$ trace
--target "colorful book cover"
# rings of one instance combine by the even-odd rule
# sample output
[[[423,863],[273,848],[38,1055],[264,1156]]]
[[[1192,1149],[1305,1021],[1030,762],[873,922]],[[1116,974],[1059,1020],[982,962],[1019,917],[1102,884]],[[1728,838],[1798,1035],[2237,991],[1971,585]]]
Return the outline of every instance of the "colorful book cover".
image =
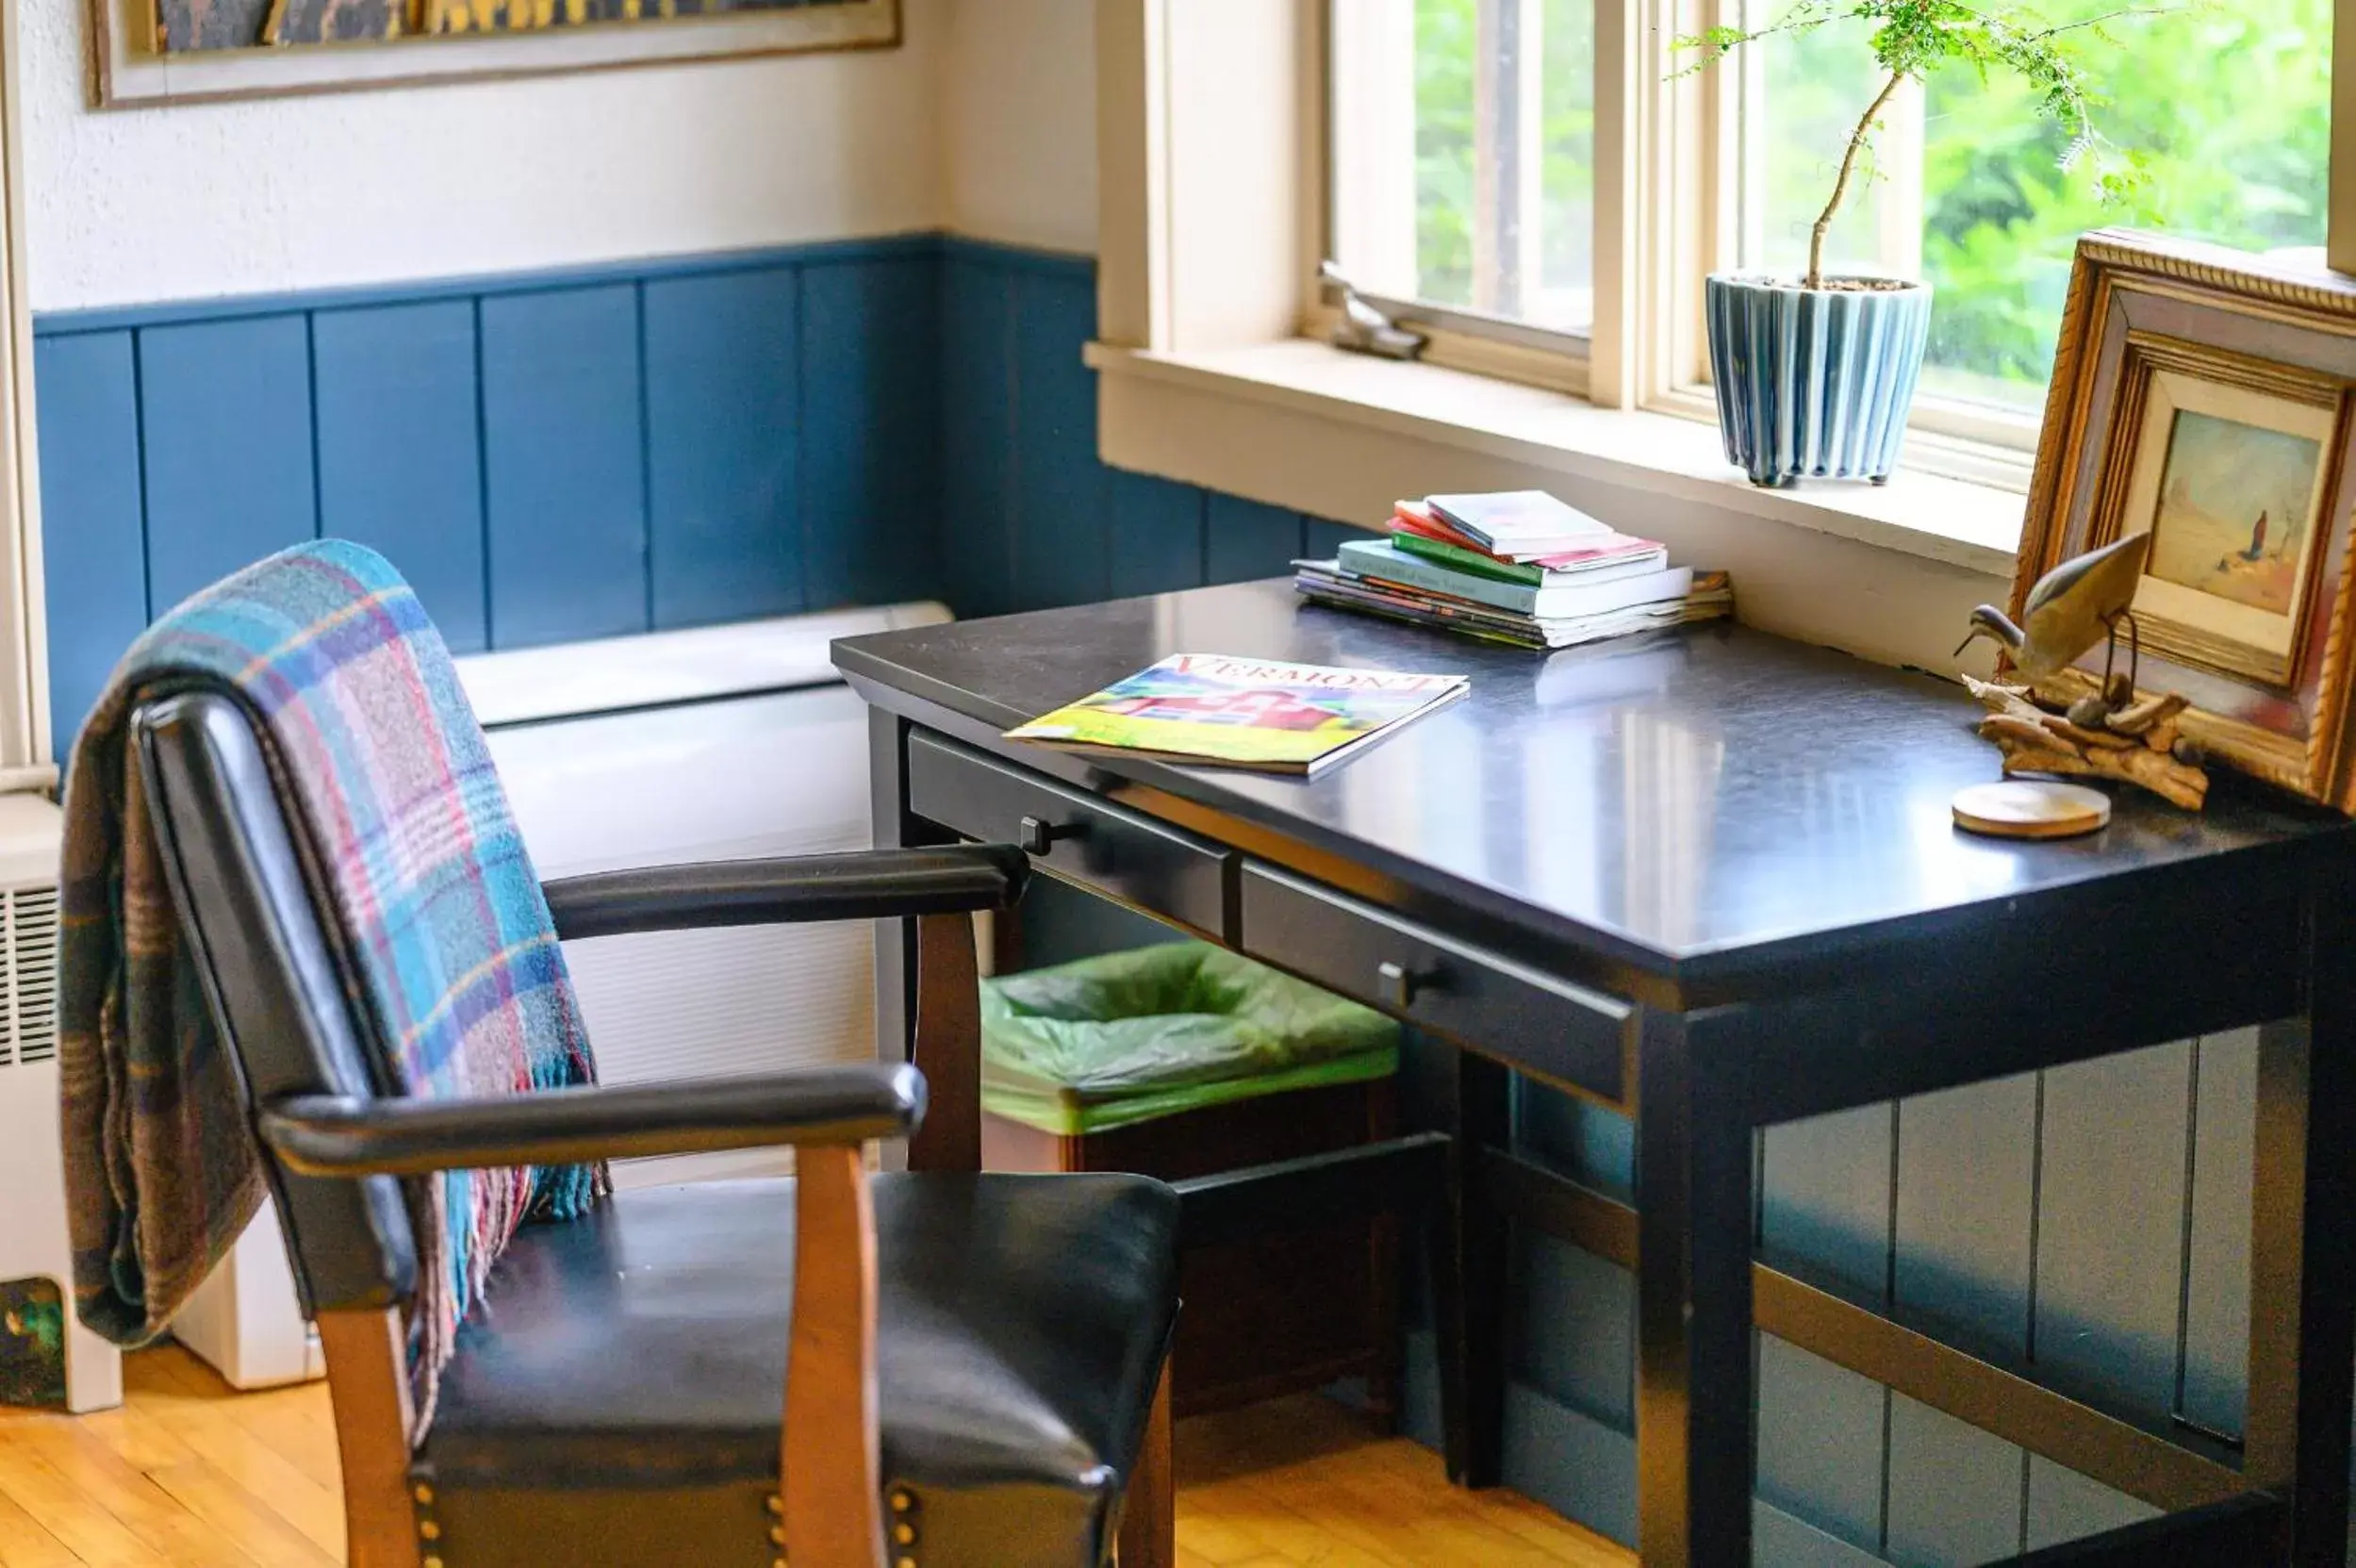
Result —
[[[1504,558],[1523,560],[1578,548],[1597,536],[1616,533],[1609,526],[1542,490],[1426,496],[1425,502],[1433,514],[1471,539],[1477,546]]]
[[[1226,655],[1179,654],[1006,733],[1004,738],[1032,740],[1074,751],[1150,755],[1178,762],[1300,772],[1313,771],[1356,746],[1465,691],[1468,682],[1459,677],[1334,668]]]
[[[1568,553],[1527,563],[1508,562],[1483,552],[1401,528],[1392,534],[1392,543],[1401,550],[1458,569],[1509,583],[1537,587],[1602,581],[1656,570],[1667,565],[1667,551],[1656,542],[1620,535],[1610,536],[1594,549]]]
[[[1351,541],[1342,544],[1337,557],[1343,572],[1407,586],[1419,591],[1443,594],[1540,619],[1562,619],[1618,611],[1634,605],[1681,598],[1689,592],[1693,572],[1687,568],[1665,568],[1597,581],[1578,580],[1544,586],[1498,580],[1489,575],[1466,571],[1408,553],[1391,541]]]

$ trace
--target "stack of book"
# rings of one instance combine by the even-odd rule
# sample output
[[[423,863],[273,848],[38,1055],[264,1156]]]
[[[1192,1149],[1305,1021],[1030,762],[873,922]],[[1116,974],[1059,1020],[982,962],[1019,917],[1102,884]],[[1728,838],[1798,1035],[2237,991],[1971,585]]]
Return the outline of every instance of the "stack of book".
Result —
[[[1734,596],[1725,573],[1669,566],[1661,544],[1623,535],[1542,491],[1437,496],[1397,503],[1388,539],[1345,542],[1334,560],[1296,562],[1296,590],[1312,601],[1533,649],[1557,649],[1730,614]]]

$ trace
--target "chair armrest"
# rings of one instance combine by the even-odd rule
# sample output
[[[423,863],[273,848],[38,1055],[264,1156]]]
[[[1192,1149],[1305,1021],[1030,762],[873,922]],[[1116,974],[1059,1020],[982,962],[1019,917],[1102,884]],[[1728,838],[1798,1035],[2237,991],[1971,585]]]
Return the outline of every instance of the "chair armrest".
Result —
[[[710,927],[861,919],[1004,909],[1018,900],[1029,873],[1029,859],[1014,846],[953,846],[667,866],[565,878],[546,883],[543,888],[558,937],[568,940],[636,932]]]
[[[294,1096],[264,1107],[257,1119],[260,1137],[287,1166],[306,1176],[349,1178],[690,1153],[794,1144],[848,1144],[910,1133],[923,1118],[925,1082],[914,1067],[876,1064],[812,1069],[783,1075],[629,1086],[585,1086],[456,1099]]]

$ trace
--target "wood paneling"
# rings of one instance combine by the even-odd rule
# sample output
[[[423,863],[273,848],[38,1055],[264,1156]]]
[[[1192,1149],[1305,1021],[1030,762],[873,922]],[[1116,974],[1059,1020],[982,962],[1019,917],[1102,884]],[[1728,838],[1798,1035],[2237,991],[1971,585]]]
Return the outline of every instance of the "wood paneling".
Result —
[[[466,300],[321,311],[312,318],[320,508],[322,531],[370,545],[386,555],[408,579],[453,652],[474,652],[489,646],[474,305]]]
[[[1014,272],[1014,407],[1013,509],[1014,591],[1023,607],[1079,603],[1103,599],[1108,586],[1107,469],[1097,457],[1096,374],[1081,363],[1076,348],[1093,335],[1095,291],[1092,276],[1029,267]]]
[[[134,336],[129,330],[116,330],[37,338],[34,351],[39,404],[38,441],[43,508],[42,546],[47,595],[51,725],[60,755],[95,699],[111,665],[149,620]]]
[[[799,612],[804,605],[799,435],[801,411],[799,269],[783,266],[714,275],[652,281],[643,287],[645,380],[645,454],[651,622],[659,629]]]
[[[492,641],[498,647],[527,646],[648,630],[650,604],[639,297],[634,286],[608,286],[485,299],[481,309]]]
[[[814,263],[801,269],[799,460],[801,480],[799,525],[804,601],[811,609],[939,595],[945,540],[941,516],[941,336],[939,272],[932,256],[901,256]]]
[[[946,524],[943,582],[947,600],[962,617],[990,615],[1017,607],[1014,546],[1015,323],[1013,277],[1010,270],[992,265],[970,247],[955,247],[945,256],[941,290],[943,517]]]
[[[1222,584],[1291,574],[1291,562],[1300,553],[1303,526],[1300,515],[1231,496],[1211,494],[1207,510],[1205,563],[1207,582]]]
[[[308,321],[299,314],[153,328],[139,334],[148,589],[157,614],[230,571],[316,534]]]

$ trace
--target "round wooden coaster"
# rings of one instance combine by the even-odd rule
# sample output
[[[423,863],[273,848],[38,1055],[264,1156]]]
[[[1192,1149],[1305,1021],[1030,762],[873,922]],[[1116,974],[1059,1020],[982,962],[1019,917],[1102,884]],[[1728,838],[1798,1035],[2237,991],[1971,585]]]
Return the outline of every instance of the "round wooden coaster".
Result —
[[[2097,831],[2109,821],[2112,801],[2105,794],[2085,786],[2047,781],[2009,780],[1969,785],[1958,791],[1951,805],[1955,825],[1971,833],[1993,836],[2029,839],[2074,836]]]

